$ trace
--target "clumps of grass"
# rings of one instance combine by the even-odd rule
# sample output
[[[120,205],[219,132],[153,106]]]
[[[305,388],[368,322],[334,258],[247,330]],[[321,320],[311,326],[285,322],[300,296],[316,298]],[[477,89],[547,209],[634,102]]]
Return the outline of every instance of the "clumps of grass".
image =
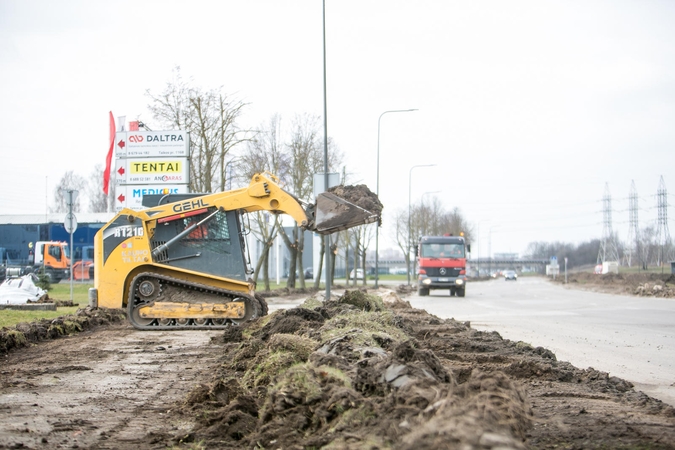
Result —
[[[390,311],[380,312],[348,311],[328,320],[319,330],[322,342],[329,341],[342,336],[349,335],[351,345],[362,347],[382,347],[382,342],[399,342],[409,339],[404,331],[395,325],[395,315]]]
[[[301,407],[320,403],[325,395],[324,390],[327,389],[331,390],[339,387],[351,389],[351,380],[348,375],[336,368],[328,366],[315,366],[310,363],[304,363],[295,365],[284,372],[269,390],[264,404],[260,412],[260,416],[263,422],[267,421],[281,413],[296,406]]]
[[[264,387],[275,381],[280,374],[290,367],[306,362],[318,342],[307,337],[289,334],[275,334],[270,338],[268,347],[260,347],[253,357],[242,379],[242,383],[246,386],[250,388]],[[258,343],[263,344],[258,339]]]
[[[17,330],[8,329],[10,330],[0,330],[0,352],[4,353],[13,348],[17,348],[22,347],[28,345],[26,337],[23,333]]]
[[[300,336],[292,334],[276,334],[271,336],[269,343],[270,348],[274,350],[291,352],[305,362],[319,342],[304,336]]]
[[[342,304],[347,304],[352,305],[361,310],[370,312],[383,311],[387,309],[381,297],[375,295],[371,295],[359,290],[348,290],[335,302]]]
[[[298,306],[301,308],[305,308],[310,310],[314,310],[316,308],[323,306],[323,302],[316,297],[317,296],[311,296],[313,297],[309,297],[300,305]]]

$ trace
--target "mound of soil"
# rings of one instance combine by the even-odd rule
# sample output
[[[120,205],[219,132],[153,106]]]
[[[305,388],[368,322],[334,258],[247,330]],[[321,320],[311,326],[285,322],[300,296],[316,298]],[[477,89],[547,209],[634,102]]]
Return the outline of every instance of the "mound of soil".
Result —
[[[371,191],[366,185],[361,184],[359,185],[339,185],[328,189],[328,191],[341,198],[381,217],[383,206],[376,194]]]
[[[675,298],[675,275],[671,274],[647,273],[616,274],[612,273],[601,275],[585,272],[568,274],[568,282],[572,287],[619,294],[667,298]],[[564,277],[559,277],[556,281],[561,283],[564,282]]]
[[[43,319],[37,322],[21,323],[12,328],[4,327],[0,330],[0,354],[5,353],[13,349],[31,345],[40,341],[48,340],[94,328],[103,325],[125,320],[125,316],[120,310],[94,309],[88,307],[84,309],[79,309],[75,315],[69,315],[53,319]]]
[[[179,413],[197,423],[189,434],[176,437],[177,444],[202,445],[207,448],[251,448],[404,449],[645,448],[660,449],[675,448],[675,409],[634,390],[630,383],[590,368],[582,370],[560,361],[547,349],[502,339],[497,332],[480,332],[452,319],[443,320],[411,306],[391,291],[377,297],[362,291],[348,291],[341,298],[323,302],[310,298],[298,308],[277,311],[257,321],[229,329],[217,339],[224,352],[211,381],[200,385],[190,392]]]

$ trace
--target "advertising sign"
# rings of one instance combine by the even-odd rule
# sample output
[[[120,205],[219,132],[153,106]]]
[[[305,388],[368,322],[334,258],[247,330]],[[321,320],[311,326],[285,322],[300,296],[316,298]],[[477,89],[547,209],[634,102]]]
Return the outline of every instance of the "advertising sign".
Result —
[[[116,158],[161,157],[189,157],[189,135],[186,131],[172,130],[167,131],[138,131],[120,132],[116,133],[115,148]]]
[[[147,209],[142,203],[144,195],[184,194],[189,193],[188,185],[182,185],[174,184],[172,185],[159,186],[137,185],[121,185],[116,187],[115,211],[119,211],[124,208],[128,208],[136,210]]]
[[[122,185],[135,184],[179,184],[188,183],[188,160],[185,156],[176,158],[129,158],[117,160],[116,177],[117,183]]]

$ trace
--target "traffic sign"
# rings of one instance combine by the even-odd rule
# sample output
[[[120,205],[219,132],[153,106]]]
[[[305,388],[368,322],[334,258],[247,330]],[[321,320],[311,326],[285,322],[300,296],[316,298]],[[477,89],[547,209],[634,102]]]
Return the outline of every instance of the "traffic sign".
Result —
[[[74,233],[77,228],[78,225],[76,217],[74,213],[67,213],[64,222],[64,227],[67,233],[71,234]]]

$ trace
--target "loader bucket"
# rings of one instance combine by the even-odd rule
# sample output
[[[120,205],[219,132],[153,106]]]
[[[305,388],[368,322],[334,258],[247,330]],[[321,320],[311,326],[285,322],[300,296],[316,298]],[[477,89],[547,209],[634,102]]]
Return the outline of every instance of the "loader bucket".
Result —
[[[378,213],[369,211],[358,206],[330,192],[325,192],[318,195],[316,205],[314,231],[320,234],[329,234],[346,229],[378,221],[379,217]]]

